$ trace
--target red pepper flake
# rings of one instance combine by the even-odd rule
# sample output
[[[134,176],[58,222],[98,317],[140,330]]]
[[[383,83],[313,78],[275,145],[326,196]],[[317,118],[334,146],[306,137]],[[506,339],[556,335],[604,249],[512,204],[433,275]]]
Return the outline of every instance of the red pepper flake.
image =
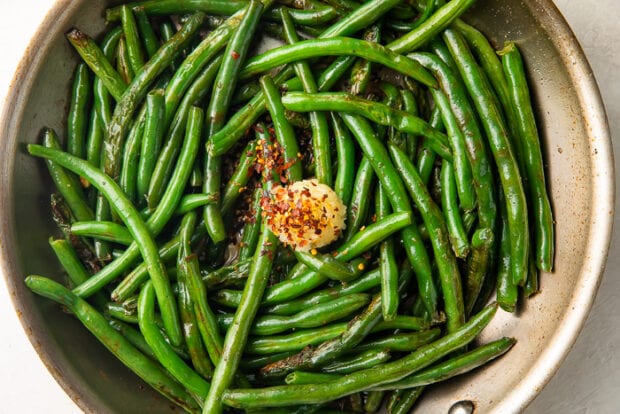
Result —
[[[231,57],[235,60],[237,60],[240,56],[238,52],[234,51],[231,52]]]

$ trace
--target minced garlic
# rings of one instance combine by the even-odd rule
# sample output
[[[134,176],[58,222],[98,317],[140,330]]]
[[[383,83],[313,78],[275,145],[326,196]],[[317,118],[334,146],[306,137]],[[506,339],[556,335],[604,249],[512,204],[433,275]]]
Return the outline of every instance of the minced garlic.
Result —
[[[315,179],[309,179],[295,182],[287,186],[275,185],[262,203],[263,216],[269,228],[279,239],[283,243],[290,246],[296,250],[305,252],[325,246],[337,239],[345,228],[346,208],[335,192],[328,186],[320,183]]]

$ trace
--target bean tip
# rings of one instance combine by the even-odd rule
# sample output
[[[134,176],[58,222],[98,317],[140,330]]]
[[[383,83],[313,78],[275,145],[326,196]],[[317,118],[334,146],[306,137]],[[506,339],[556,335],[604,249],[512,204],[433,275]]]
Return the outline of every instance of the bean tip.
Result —
[[[68,31],[67,31],[65,35],[71,43],[77,43],[84,42],[88,37],[87,35],[76,28],[73,28]]]

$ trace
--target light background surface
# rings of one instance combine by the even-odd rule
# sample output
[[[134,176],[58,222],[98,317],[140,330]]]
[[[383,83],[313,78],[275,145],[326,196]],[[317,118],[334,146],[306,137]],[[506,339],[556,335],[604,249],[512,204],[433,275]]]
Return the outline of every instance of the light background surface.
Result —
[[[620,413],[620,354],[617,348],[620,343],[620,268],[620,245],[617,241],[620,229],[616,225],[606,272],[592,312],[572,351],[556,375],[529,408],[526,413],[569,414]],[[0,283],[0,413],[58,413],[69,414],[82,412],[65,394],[45,368],[30,344],[15,314],[4,281]],[[620,89],[620,0],[556,0],[556,4],[565,16],[581,43],[596,75],[606,106],[616,154],[616,170],[620,171]],[[0,0],[0,15],[2,19],[0,26],[0,97],[4,99],[16,67],[30,39],[54,0]]]

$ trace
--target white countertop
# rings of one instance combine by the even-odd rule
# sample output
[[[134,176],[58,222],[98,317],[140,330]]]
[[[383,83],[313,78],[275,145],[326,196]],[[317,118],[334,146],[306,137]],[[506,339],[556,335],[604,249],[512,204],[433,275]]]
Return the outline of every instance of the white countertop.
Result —
[[[573,349],[557,374],[526,412],[552,414],[611,413],[620,412],[620,353],[617,349],[620,339],[618,320],[620,313],[620,246],[616,240],[620,234],[620,226],[616,226],[606,272],[592,312]],[[0,281],[0,413],[59,413],[68,414],[81,412],[65,394],[40,361],[17,319],[4,283]],[[616,170],[620,172],[620,82],[620,0],[581,1],[575,0],[555,0],[579,39],[594,70],[606,105],[616,154]],[[54,0],[1,0],[0,7],[2,22],[0,29],[0,96],[4,97],[15,69],[29,40]]]

